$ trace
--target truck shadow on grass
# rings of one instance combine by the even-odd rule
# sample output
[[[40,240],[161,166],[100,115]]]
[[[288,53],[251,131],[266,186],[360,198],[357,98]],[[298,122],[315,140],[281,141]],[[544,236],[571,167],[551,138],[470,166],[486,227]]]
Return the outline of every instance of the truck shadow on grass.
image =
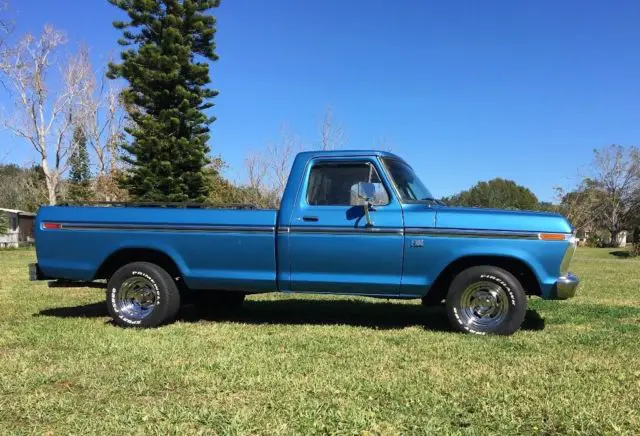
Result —
[[[419,305],[374,302],[355,300],[330,300],[326,301],[295,299],[289,300],[247,300],[241,308],[227,309],[189,305],[184,305],[178,314],[176,321],[193,323],[202,322],[229,322],[256,325],[264,324],[277,325],[342,325],[375,329],[399,329],[418,326],[431,331],[452,331],[444,307],[423,307]],[[95,318],[108,316],[105,303],[99,302],[80,306],[44,309],[34,316],[50,316],[62,318]],[[544,330],[545,322],[536,310],[528,309],[521,330]]]
[[[627,259],[631,257],[631,252],[626,250],[617,250],[615,251],[610,251],[609,254],[613,256],[618,258]]]

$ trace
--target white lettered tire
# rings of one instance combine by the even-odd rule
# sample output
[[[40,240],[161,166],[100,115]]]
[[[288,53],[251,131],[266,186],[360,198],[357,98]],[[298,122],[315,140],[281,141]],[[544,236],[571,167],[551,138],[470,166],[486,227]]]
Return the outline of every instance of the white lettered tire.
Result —
[[[487,265],[471,267],[459,273],[451,283],[446,300],[446,307],[448,318],[455,329],[464,332],[479,334],[511,335],[520,328],[525,317],[527,308],[527,297],[521,283],[509,272],[501,268]]]
[[[135,262],[126,265],[117,270],[108,281],[106,300],[109,312],[116,324],[126,327],[140,327],[145,328],[158,326],[172,321],[180,308],[180,293],[173,278],[162,268],[152,263],[144,262]]]

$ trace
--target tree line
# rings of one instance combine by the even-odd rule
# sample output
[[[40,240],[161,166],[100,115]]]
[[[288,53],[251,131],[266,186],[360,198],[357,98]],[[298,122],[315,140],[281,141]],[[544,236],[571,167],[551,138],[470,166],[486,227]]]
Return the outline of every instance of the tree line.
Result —
[[[125,13],[129,20],[112,23],[122,34],[120,59],[97,69],[91,64],[88,47],[82,47],[69,54],[64,49],[69,42],[63,32],[48,24],[39,35],[28,34],[14,38],[8,24],[0,48],[0,78],[14,105],[13,117],[3,120],[4,127],[14,134],[16,147],[30,147],[39,158],[26,168],[10,164],[0,165],[0,188],[7,193],[0,198],[0,205],[33,211],[42,203],[132,200],[154,202],[252,203],[262,207],[277,207],[294,153],[311,148],[340,148],[344,142],[343,129],[334,120],[331,108],[326,110],[318,130],[318,140],[306,145],[294,134],[284,127],[279,139],[260,150],[248,152],[245,161],[246,182],[236,184],[222,176],[226,164],[220,155],[211,157],[209,128],[216,119],[208,115],[218,92],[210,88],[209,63],[217,60],[215,40],[216,20],[210,12],[219,6],[219,0],[156,0],[141,2],[130,0],[107,0]]]
[[[39,158],[29,166],[0,165],[0,206],[34,211],[42,203],[102,201],[201,202],[212,204],[248,203],[263,207],[277,207],[295,154],[304,149],[337,149],[344,145],[346,138],[342,126],[334,120],[332,111],[327,109],[319,124],[316,140],[305,142],[284,127],[279,139],[260,150],[248,152],[244,163],[245,182],[236,183],[223,177],[226,162],[210,150],[210,128],[216,119],[209,114],[218,91],[211,88],[210,63],[217,60],[215,37],[217,24],[212,12],[221,5],[219,0],[107,0],[128,19],[112,23],[122,33],[118,42],[122,48],[119,59],[97,68],[91,63],[88,48],[83,46],[69,54],[63,48],[69,43],[64,32],[46,25],[40,35],[13,36],[10,20],[0,18],[0,78],[14,105],[14,114],[2,123],[15,136],[16,146],[30,147]],[[567,190],[557,188],[558,202],[554,204],[539,201],[530,190],[510,180],[498,179],[480,182],[468,190],[443,199],[446,204],[510,209],[555,211],[567,215],[579,231],[593,234],[606,231],[614,243],[621,231],[637,227],[640,204],[640,160],[638,148],[613,145],[595,151],[592,164],[577,186]],[[382,140],[376,148],[389,148]]]
[[[636,146],[623,146],[614,144],[593,151],[593,160],[583,172],[577,185],[569,189],[555,186],[557,203],[540,202],[530,190],[511,181],[498,178],[485,182],[479,182],[470,189],[441,200],[450,205],[507,209],[557,212],[564,215],[571,221],[579,236],[589,235],[589,243],[595,246],[616,245],[621,231],[632,232],[634,242],[638,242],[640,237],[640,151]]]
[[[614,144],[594,151],[592,162],[577,186],[570,190],[556,189],[560,202],[560,211],[568,217],[580,233],[588,234],[591,239],[590,244],[595,246],[616,245],[621,231],[632,231],[634,244],[640,242],[640,151],[636,146],[626,147]],[[640,249],[636,244],[636,249]]]

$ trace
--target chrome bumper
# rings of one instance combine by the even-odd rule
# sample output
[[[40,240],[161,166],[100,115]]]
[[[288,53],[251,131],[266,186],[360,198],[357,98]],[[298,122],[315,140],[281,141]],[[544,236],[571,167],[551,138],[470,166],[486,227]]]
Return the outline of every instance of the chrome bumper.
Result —
[[[571,273],[568,273],[563,276],[559,277],[556,283],[554,299],[562,300],[571,298],[575,296],[577,288],[580,282],[578,277]]]
[[[571,298],[575,296],[579,281],[578,277],[568,271],[577,248],[577,240],[574,234],[569,237],[569,245],[562,260],[560,267],[560,275],[557,280],[550,297],[553,299],[563,300]]]

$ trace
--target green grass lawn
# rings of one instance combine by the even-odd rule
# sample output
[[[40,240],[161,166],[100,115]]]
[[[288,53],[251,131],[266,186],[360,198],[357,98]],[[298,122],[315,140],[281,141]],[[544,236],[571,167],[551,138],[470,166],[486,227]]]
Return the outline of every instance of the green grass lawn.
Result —
[[[194,307],[186,307],[177,323],[154,330],[119,329],[110,324],[103,303],[103,290],[90,288],[57,289],[27,281],[27,264],[35,258],[32,250],[0,251],[0,433],[75,434],[107,433],[114,434],[409,434],[578,434],[640,433],[640,260],[626,258],[615,250],[580,248],[571,270],[583,278],[578,298],[563,303],[532,298],[523,330],[510,337],[480,337],[449,332],[445,315],[439,308],[426,310],[416,302],[391,302],[370,299],[269,295],[250,297],[241,312],[222,314],[211,312],[199,319]]]

